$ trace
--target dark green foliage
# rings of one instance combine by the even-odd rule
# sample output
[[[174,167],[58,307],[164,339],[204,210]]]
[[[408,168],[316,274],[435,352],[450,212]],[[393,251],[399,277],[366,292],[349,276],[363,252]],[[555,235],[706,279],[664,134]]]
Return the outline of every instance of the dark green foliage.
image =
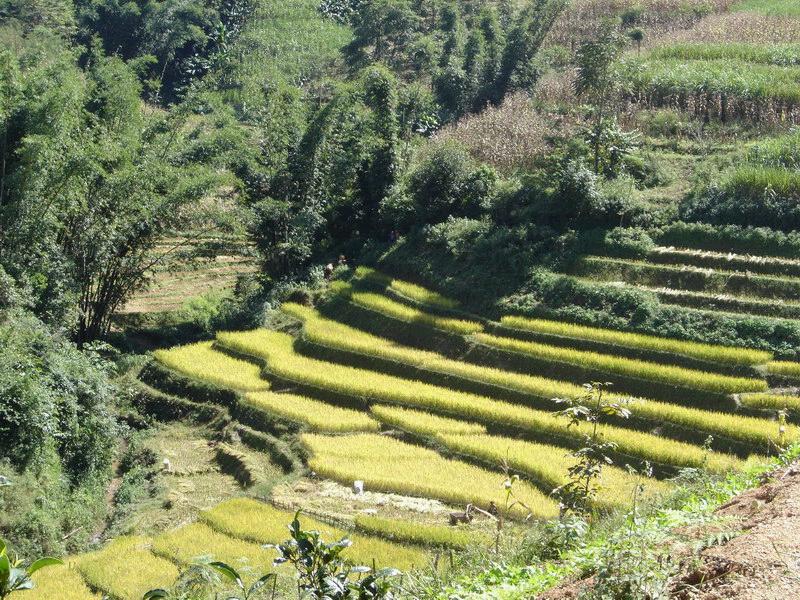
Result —
[[[390,194],[381,207],[382,218],[391,228],[406,229],[414,225],[439,223],[449,218],[467,217],[472,219],[490,210],[496,191],[498,176],[491,167],[476,164],[464,147],[453,141],[435,145],[411,168],[406,177]]]
[[[661,304],[653,293],[608,285],[580,281],[571,277],[542,271],[533,272],[530,279],[518,292],[505,300],[504,306],[508,309],[528,315],[563,319],[589,325],[595,325],[670,337],[733,346],[741,346],[774,351],[778,355],[795,357],[800,343],[800,327],[795,322],[748,316],[736,317],[721,313],[703,312]]]
[[[7,459],[19,470],[48,462],[50,450],[57,450],[66,477],[76,484],[85,478],[104,474],[110,463],[116,428],[110,412],[110,405],[115,389],[108,383],[109,367],[97,354],[78,351],[69,341],[49,330],[33,316],[17,311],[0,313],[0,435],[4,441],[0,450],[0,458]]]
[[[348,60],[353,68],[359,68],[371,61],[382,61],[402,78],[430,79],[441,112],[447,121],[469,112],[480,111],[488,102],[499,103],[511,91],[531,88],[540,75],[539,64],[535,60],[546,35],[566,4],[561,0],[533,0],[515,12],[506,5],[484,4],[449,2],[410,2],[406,0],[379,0],[374,2],[323,2],[323,10],[338,15],[356,13],[348,19],[354,24],[354,39],[347,49]]]
[[[337,542],[325,543],[318,531],[306,531],[300,528],[299,510],[289,527],[291,538],[285,542],[277,546],[278,556],[275,560],[276,565],[287,563],[293,566],[297,573],[298,589],[305,595],[316,600],[356,600],[381,599],[390,600],[394,598],[390,578],[400,575],[399,571],[388,568],[374,571],[368,567],[354,567],[340,555],[353,544],[346,537]],[[364,577],[352,578],[355,573],[359,575],[367,573]]]
[[[655,243],[646,230],[639,228],[628,228],[618,227],[607,232],[604,237],[603,244],[603,248],[606,254],[613,256],[622,257],[639,258],[647,256],[655,247]]]
[[[656,241],[662,244],[726,252],[732,251],[742,254],[755,254],[793,258],[800,256],[800,233],[776,231],[763,227],[728,225],[717,226],[705,223],[687,223],[679,221],[654,231],[653,236]]]
[[[0,66],[14,91],[0,122],[4,169],[0,177],[0,241],[5,269],[32,293],[34,311],[48,322],[74,330],[76,339],[82,343],[104,336],[109,331],[111,315],[132,293],[146,284],[146,270],[168,259],[154,249],[159,238],[172,228],[191,222],[181,214],[185,206],[198,200],[221,181],[218,175],[201,165],[184,163],[179,154],[186,114],[173,113],[159,118],[144,113],[140,99],[141,88],[131,68],[117,57],[107,58],[94,52],[87,72],[82,72],[70,51],[43,34],[18,58],[5,54]],[[195,210],[191,219],[209,217],[207,211]]]

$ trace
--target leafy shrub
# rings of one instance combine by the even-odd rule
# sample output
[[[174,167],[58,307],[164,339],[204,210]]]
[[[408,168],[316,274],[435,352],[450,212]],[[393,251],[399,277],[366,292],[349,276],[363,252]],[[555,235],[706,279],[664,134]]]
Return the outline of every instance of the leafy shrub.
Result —
[[[744,254],[757,254],[795,258],[800,254],[800,235],[796,232],[784,232],[762,227],[730,225],[714,225],[706,223],[688,223],[679,221],[656,230],[651,234],[658,243],[677,246],[728,252],[732,251]]]
[[[792,232],[800,228],[800,174],[789,170],[772,167],[743,166],[736,169],[719,184],[697,192],[679,207],[681,218],[688,221],[698,221],[722,225],[730,224],[744,226],[768,227],[788,232]]]
[[[492,168],[484,165],[477,166],[463,145],[452,140],[433,145],[411,169],[401,187],[395,187],[380,209],[384,220],[393,227],[408,225],[412,222],[420,223],[438,223],[451,216],[477,217],[489,207],[494,196],[498,180],[497,174]]]
[[[69,341],[50,331],[37,319],[23,312],[14,311],[0,315],[0,436],[3,440],[0,457],[7,459],[20,470],[45,460],[47,451],[52,448],[56,449],[66,476],[75,483],[105,471],[110,464],[116,427],[109,410],[115,390],[109,380],[110,368],[95,352],[81,352]]]
[[[637,258],[644,257],[655,248],[655,244],[650,236],[643,228],[631,228],[617,227],[607,232],[604,238],[604,249],[607,254],[613,256]]]

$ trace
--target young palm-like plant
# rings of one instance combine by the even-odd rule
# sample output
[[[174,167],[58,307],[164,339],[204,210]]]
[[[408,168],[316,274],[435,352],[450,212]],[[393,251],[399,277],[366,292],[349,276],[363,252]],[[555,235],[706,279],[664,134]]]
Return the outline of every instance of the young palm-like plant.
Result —
[[[585,436],[584,445],[573,452],[576,462],[568,471],[569,481],[555,489],[553,493],[560,501],[562,516],[568,512],[581,516],[588,516],[598,491],[598,483],[603,467],[614,464],[611,455],[618,446],[613,442],[605,441],[599,431],[599,426],[604,416],[612,416],[627,419],[632,412],[619,402],[609,401],[604,397],[604,392],[612,384],[594,382],[585,385],[586,394],[583,398],[554,399],[557,403],[566,404],[567,408],[557,414],[568,418],[570,426],[577,426],[584,421],[591,425],[591,432]]]

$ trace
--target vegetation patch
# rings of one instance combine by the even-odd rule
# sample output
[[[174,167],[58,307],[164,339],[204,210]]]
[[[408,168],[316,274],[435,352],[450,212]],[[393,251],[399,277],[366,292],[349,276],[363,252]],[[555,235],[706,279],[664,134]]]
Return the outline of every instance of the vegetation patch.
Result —
[[[483,331],[483,326],[477,322],[434,315],[400,303],[383,295],[371,292],[357,291],[349,285],[342,282],[334,282],[331,287],[332,291],[345,297],[358,306],[377,312],[389,317],[406,322],[411,326],[421,325],[455,334],[462,335]]]
[[[430,436],[441,434],[461,435],[486,433],[486,429],[483,425],[456,419],[447,418],[416,410],[399,407],[375,405],[370,410],[381,422],[419,435]]]
[[[35,573],[32,578],[34,585],[34,589],[13,593],[9,596],[12,600],[101,600],[101,595],[93,592],[87,587],[78,571],[70,558],[66,558],[63,565],[50,566]]]
[[[355,520],[355,527],[362,532],[374,536],[382,537],[393,541],[411,543],[424,546],[448,548],[464,550],[472,546],[478,546],[487,543],[485,539],[476,534],[457,527],[441,525],[423,524],[404,520],[390,519],[374,516],[358,515]]]
[[[750,394],[741,394],[739,397],[740,402],[744,407],[756,409],[781,410],[788,410],[796,412],[800,412],[800,396],[787,394],[767,393],[752,393]]]
[[[446,310],[457,310],[461,305],[455,300],[442,295],[434,291],[410,282],[397,279],[371,268],[360,266],[354,272],[354,280],[376,284],[381,287],[390,289],[407,298],[424,305]]]
[[[800,292],[800,279],[794,278],[763,275],[752,275],[742,272],[704,269],[682,265],[664,265],[620,259],[592,256],[582,258],[577,267],[577,273],[605,280],[619,280],[650,285],[711,292],[713,291],[755,296],[766,298],[782,298],[791,300],[797,297]]]
[[[221,561],[230,565],[249,579],[254,580],[273,569],[274,554],[264,549],[259,545],[233,538],[220,533],[201,523],[194,523],[156,537],[153,541],[153,553],[186,566],[194,562]]]
[[[215,530],[230,536],[258,544],[274,544],[282,542],[287,537],[286,529],[295,514],[252,499],[240,498],[225,502],[201,514],[201,520]],[[378,566],[392,566],[402,569],[409,569],[413,566],[422,567],[428,563],[427,555],[420,550],[397,544],[388,543],[378,539],[357,535],[352,535],[340,528],[334,527],[307,515],[300,514],[300,522],[305,529],[319,531],[328,541],[336,541],[347,536],[354,544],[345,551],[345,556],[360,564],[372,566],[373,558]]]
[[[765,381],[751,378],[735,377],[713,373],[687,369],[681,367],[656,363],[549,345],[480,333],[474,337],[479,343],[505,351],[513,352],[533,357],[540,360],[569,363],[585,368],[593,369],[607,373],[652,380],[671,385],[721,394],[752,391],[765,391],[768,387]]]
[[[773,361],[765,365],[769,374],[778,375],[791,378],[800,378],[800,362],[788,361]]]

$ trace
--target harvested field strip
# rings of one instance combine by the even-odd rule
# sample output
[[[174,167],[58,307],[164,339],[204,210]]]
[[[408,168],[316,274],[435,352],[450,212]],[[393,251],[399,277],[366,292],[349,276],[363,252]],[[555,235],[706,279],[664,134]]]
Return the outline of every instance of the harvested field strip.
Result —
[[[150,540],[140,537],[122,537],[115,540],[101,550],[80,557],[77,563],[78,570],[90,586],[117,600],[140,600],[147,591],[156,588],[167,588],[176,580],[179,574],[177,567],[171,562],[150,553]]]
[[[486,539],[480,535],[461,528],[444,525],[434,525],[394,519],[381,518],[376,516],[358,515],[355,520],[356,529],[370,535],[381,537],[394,541],[410,543],[425,546],[451,548],[460,550],[486,543]]]
[[[35,587],[31,590],[21,591],[13,593],[8,597],[11,600],[101,600],[101,595],[93,592],[86,586],[80,574],[76,569],[71,559],[64,559],[65,564],[48,567],[37,572],[32,577]]]
[[[702,268],[730,271],[744,271],[769,275],[796,277],[800,277],[800,261],[784,258],[747,255],[690,249],[666,247],[657,247],[647,255],[647,261],[655,263],[677,265],[689,265]]]
[[[607,281],[619,280],[644,285],[710,292],[725,292],[733,294],[763,298],[780,298],[792,300],[800,296],[800,278],[792,278],[763,275],[752,275],[742,272],[704,269],[688,266],[660,265],[631,260],[589,256],[581,259],[576,267],[577,274]]]
[[[163,365],[188,377],[223,387],[243,391],[269,390],[269,382],[260,377],[261,368],[257,365],[240,359],[235,358],[213,349],[213,342],[202,342],[165,350],[157,350],[153,356]]]
[[[489,435],[466,435],[440,434],[435,437],[446,449],[460,454],[474,457],[486,463],[499,464],[506,460],[510,468],[532,479],[547,493],[568,481],[567,470],[575,464],[575,459],[568,455],[563,448],[521,440]],[[629,504],[633,493],[640,480],[619,468],[606,466],[602,472],[602,479],[596,500],[597,508],[610,509],[623,507]],[[650,494],[666,492],[671,487],[662,481],[650,480],[648,486]]]
[[[227,563],[242,574],[245,580],[252,582],[268,572],[272,572],[275,552],[263,549],[260,545],[233,538],[215,531],[203,523],[194,523],[156,537],[153,541],[153,553],[184,565],[205,560],[214,560]]]
[[[560,336],[606,342],[624,347],[678,354],[706,361],[734,365],[756,365],[765,363],[772,359],[772,353],[763,351],[729,347],[619,331],[550,320],[528,318],[519,316],[503,316],[501,320],[502,325],[516,329]]]
[[[565,421],[551,413],[475,395],[365,370],[316,360],[297,355],[293,349],[293,339],[288,335],[262,329],[248,332],[222,332],[217,335],[221,345],[236,351],[263,359],[268,370],[276,376],[335,394],[368,399],[378,402],[432,410],[478,422],[513,427],[538,436],[555,436],[570,443],[577,443],[583,427],[570,428]],[[731,456],[715,453],[708,454],[700,447],[632,430],[605,425],[602,429],[607,440],[617,442],[619,453],[648,460],[663,465],[706,467],[714,471],[723,471],[736,465],[738,461]]]
[[[288,526],[294,518],[294,513],[277,509],[270,505],[252,499],[240,498],[227,501],[200,515],[201,520],[218,532],[257,544],[276,544],[288,539]],[[357,563],[371,566],[374,558],[378,567],[392,566],[404,570],[413,566],[422,567],[428,563],[427,555],[418,549],[404,546],[377,539],[349,533],[308,516],[300,514],[300,522],[304,528],[319,531],[327,542],[336,541],[346,536],[350,538],[354,545],[345,551],[345,555]]]
[[[292,304],[285,304],[282,310],[304,321],[304,333],[316,342],[333,347],[337,347],[371,356],[378,356],[437,373],[447,377],[454,377],[512,390],[541,400],[541,404],[550,405],[551,398],[560,397],[580,398],[585,394],[584,388],[570,383],[510,372],[448,359],[434,353],[401,346],[384,339],[370,335],[321,317],[312,309]],[[760,448],[767,446],[778,437],[778,430],[767,420],[708,411],[666,403],[617,396],[619,400],[626,403],[636,418],[659,423],[666,421],[691,430],[698,430]],[[392,423],[382,416],[379,409],[376,414],[380,421]]]
[[[581,368],[598,370],[611,375],[615,374],[656,381],[670,385],[720,394],[754,391],[764,391],[769,388],[764,380],[723,375],[673,366],[574,349],[479,333],[474,336],[479,343],[501,350],[521,354],[541,360],[574,364]]]
[[[442,433],[457,435],[478,434],[486,434],[486,428],[481,424],[438,416],[425,412],[399,407],[380,405],[374,405],[371,409],[372,414],[379,420],[385,424],[399,428],[411,433],[426,436],[432,436]]]
[[[379,431],[379,423],[363,412],[339,407],[305,397],[292,394],[276,393],[270,391],[248,392],[240,401],[240,404],[255,410],[282,417],[301,424],[313,431],[335,433],[359,431]]]
[[[436,292],[412,283],[396,279],[368,267],[358,266],[353,279],[376,284],[384,288],[388,288],[409,299],[422,304],[445,310],[457,310],[460,306],[456,300],[444,296]]]
[[[503,476],[459,461],[446,459],[432,450],[410,445],[389,437],[376,434],[356,434],[334,438],[313,434],[304,434],[301,439],[310,452],[309,466],[321,475],[348,484],[357,479],[363,480],[369,489],[437,499],[458,505],[472,503],[485,509],[493,502],[498,506],[504,506]],[[552,518],[558,514],[556,502],[525,482],[521,482],[514,492],[529,506],[534,517],[542,519]],[[511,510],[514,517],[526,517],[527,511],[518,506]]]
[[[765,365],[769,374],[800,379],[800,362],[788,361],[773,361]]]
[[[391,299],[384,295],[372,292],[358,291],[348,284],[341,282],[334,282],[331,286],[331,290],[348,299],[355,304],[362,307],[405,322],[412,326],[417,325],[422,325],[445,331],[453,334],[464,335],[484,330],[479,322],[433,315]]]
[[[787,410],[800,412],[800,396],[794,395],[787,395],[771,393],[754,393],[750,394],[743,394],[738,397],[742,405],[748,408],[774,410]]]

